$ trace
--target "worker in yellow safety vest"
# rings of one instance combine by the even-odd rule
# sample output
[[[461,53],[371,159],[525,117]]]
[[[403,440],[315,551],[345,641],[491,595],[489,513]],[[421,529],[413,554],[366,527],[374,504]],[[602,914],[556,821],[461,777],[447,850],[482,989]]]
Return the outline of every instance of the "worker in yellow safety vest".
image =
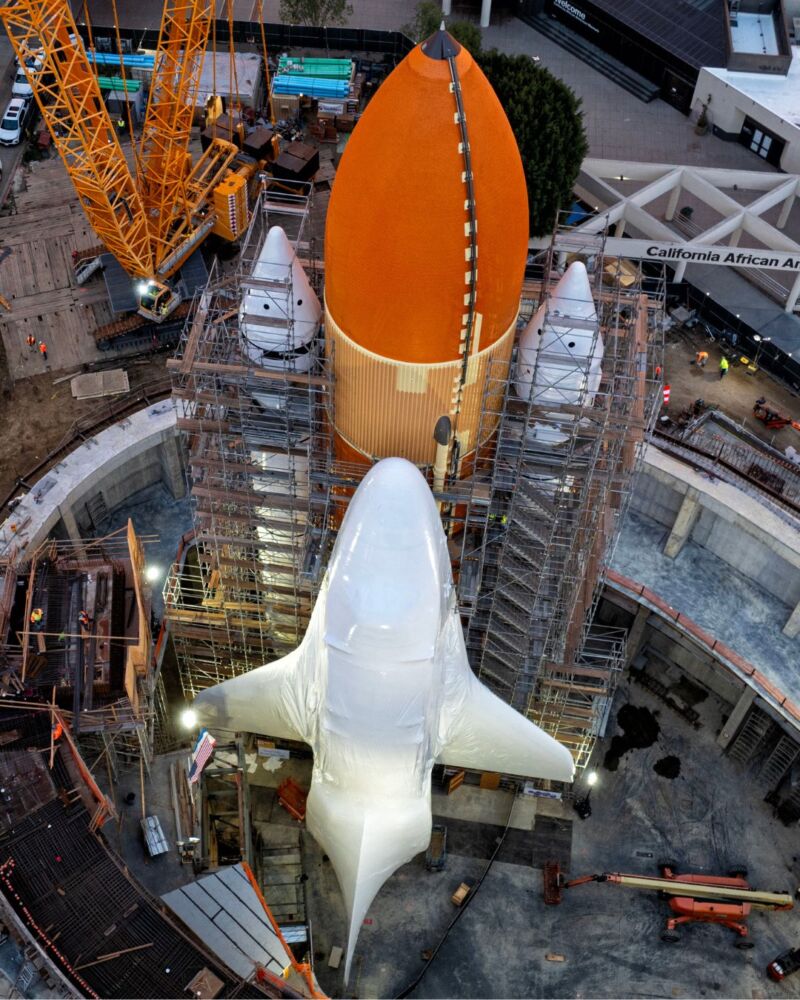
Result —
[[[726,357],[723,356],[720,361],[719,366],[720,375],[720,379],[724,378],[727,372],[729,367],[729,363]]]

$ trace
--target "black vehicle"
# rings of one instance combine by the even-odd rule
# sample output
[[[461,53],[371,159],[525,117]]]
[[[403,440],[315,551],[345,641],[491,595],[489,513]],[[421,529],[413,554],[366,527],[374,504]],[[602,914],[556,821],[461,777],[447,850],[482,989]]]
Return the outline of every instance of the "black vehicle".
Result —
[[[774,981],[778,982],[798,971],[800,968],[800,948],[796,948],[785,951],[781,954],[768,965],[766,971],[768,977]]]
[[[439,824],[433,824],[431,839],[426,855],[426,867],[428,871],[439,871],[444,870],[446,863],[446,851],[447,831],[446,826]]]

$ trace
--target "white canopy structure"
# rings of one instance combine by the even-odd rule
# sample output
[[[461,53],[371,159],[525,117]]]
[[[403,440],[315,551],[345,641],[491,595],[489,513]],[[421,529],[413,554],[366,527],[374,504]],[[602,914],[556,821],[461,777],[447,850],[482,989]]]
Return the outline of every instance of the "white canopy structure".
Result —
[[[405,459],[389,458],[371,468],[351,500],[306,635],[297,650],[282,659],[202,692],[194,704],[204,725],[304,741],[314,749],[314,768],[307,808],[307,826],[332,862],[345,900],[349,921],[346,978],[362,921],[381,886],[396,869],[428,846],[431,830],[430,775],[434,762],[570,782],[575,770],[570,752],[483,686],[469,668],[445,536],[433,497],[419,470]]]

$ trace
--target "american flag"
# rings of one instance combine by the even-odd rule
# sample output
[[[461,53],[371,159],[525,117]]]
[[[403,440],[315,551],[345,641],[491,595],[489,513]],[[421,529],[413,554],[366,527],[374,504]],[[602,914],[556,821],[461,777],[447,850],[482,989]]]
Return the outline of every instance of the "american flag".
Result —
[[[194,783],[198,781],[204,768],[213,754],[217,742],[215,738],[211,736],[207,729],[203,728],[200,733],[192,754],[192,761],[189,773],[189,782]]]

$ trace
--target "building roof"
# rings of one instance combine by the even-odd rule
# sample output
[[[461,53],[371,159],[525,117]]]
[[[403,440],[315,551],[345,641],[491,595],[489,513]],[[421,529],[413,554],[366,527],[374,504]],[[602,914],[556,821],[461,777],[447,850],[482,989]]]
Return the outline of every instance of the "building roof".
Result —
[[[254,976],[258,965],[280,978],[293,959],[281,936],[277,933],[242,866],[238,864],[218,871],[166,894],[162,898],[190,929],[231,969],[245,981]]]
[[[795,128],[800,129],[800,54],[800,50],[796,45],[792,50],[793,56],[787,76],[755,73],[730,72],[722,68],[706,67],[708,72],[722,81],[727,85],[776,115]]]
[[[727,59],[726,32],[723,5],[726,0],[674,0],[670,4],[660,0],[591,0],[594,6],[641,35],[652,40],[659,47],[698,69],[707,66],[725,66]]]

